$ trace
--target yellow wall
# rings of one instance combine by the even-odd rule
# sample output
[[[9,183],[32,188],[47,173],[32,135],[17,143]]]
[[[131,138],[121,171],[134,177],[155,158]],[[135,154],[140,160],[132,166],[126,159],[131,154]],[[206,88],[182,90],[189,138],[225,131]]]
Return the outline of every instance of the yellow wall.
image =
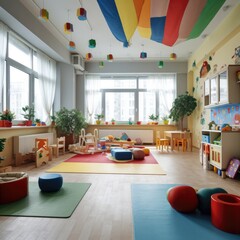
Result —
[[[235,9],[232,10],[232,11],[214,32],[206,38],[202,45],[197,49],[189,59],[188,64],[188,88],[190,92],[193,87],[194,89],[193,96],[197,99],[198,103],[197,109],[194,112],[189,120],[189,124],[193,133],[193,145],[196,147],[200,147],[201,139],[201,130],[204,128],[208,128],[208,124],[210,121],[210,109],[204,109],[203,104],[204,78],[200,78],[200,71],[203,61],[207,60],[211,67],[211,70],[208,74],[208,76],[212,74],[221,70],[225,66],[231,64],[235,64],[235,59],[231,57],[234,55],[235,49],[236,47],[240,46],[240,3]],[[205,124],[201,125],[201,118],[205,119]],[[196,63],[196,67],[192,67],[194,60]],[[210,55],[212,58],[211,62],[209,59]]]

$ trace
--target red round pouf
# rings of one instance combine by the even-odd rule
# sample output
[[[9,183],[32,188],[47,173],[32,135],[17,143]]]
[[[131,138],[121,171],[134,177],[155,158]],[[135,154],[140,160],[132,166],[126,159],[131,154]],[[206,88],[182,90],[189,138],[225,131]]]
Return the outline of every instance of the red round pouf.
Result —
[[[145,156],[145,154],[143,150],[141,149],[133,149],[132,152],[134,161],[135,160],[144,160]]]
[[[240,196],[224,193],[220,193],[218,194],[213,194],[211,197],[211,220],[213,225],[217,228],[223,231],[236,234],[240,234]]]
[[[183,185],[185,186],[176,186],[169,189],[167,193],[167,198],[170,204],[175,210],[183,213],[187,213],[195,211],[198,205],[198,200],[195,189],[193,187]]]
[[[10,172],[8,173],[0,173],[0,204],[4,204],[13,202],[21,199],[27,196],[28,194],[28,176],[26,173],[22,172]]]

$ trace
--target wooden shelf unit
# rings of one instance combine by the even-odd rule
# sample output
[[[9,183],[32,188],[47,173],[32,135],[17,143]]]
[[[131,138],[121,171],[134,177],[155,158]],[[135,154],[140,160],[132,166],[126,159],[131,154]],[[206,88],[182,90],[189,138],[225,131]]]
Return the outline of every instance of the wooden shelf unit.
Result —
[[[230,159],[235,158],[233,157],[239,158],[240,156],[240,132],[238,131],[223,131],[223,132],[219,130],[202,130],[202,143],[201,141],[202,146],[201,150],[202,152],[201,156],[203,157],[204,153],[204,149],[206,148],[206,145],[209,145],[210,154],[209,155],[209,163],[217,168],[221,170],[226,170],[227,167]],[[221,142],[219,145],[214,143],[215,139],[220,136],[221,138]]]
[[[240,69],[240,65],[228,65],[228,66],[217,73],[205,79],[204,84],[204,107],[209,108],[215,107],[227,104],[233,104],[240,103],[240,85],[237,77],[237,73]]]

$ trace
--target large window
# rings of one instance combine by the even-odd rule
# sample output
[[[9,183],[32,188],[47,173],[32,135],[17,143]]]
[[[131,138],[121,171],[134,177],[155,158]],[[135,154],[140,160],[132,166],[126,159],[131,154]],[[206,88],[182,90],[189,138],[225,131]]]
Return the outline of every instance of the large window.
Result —
[[[148,122],[150,114],[157,114],[160,118],[169,113],[172,103],[176,96],[176,79],[175,74],[160,74],[162,75],[142,76],[133,77],[131,76],[120,76],[114,77],[90,75],[86,75],[86,92],[86,114],[89,122],[93,122],[93,115],[103,113],[107,122],[113,119],[119,122],[128,122],[130,118],[133,122],[139,121]]]
[[[31,46],[22,39],[11,32],[8,32],[7,45],[6,65],[5,69],[6,73],[4,76],[4,94],[3,109],[9,109],[16,114],[16,120],[24,120],[22,108],[27,105],[32,106],[34,105],[35,111],[35,117],[49,124],[55,92],[56,80],[56,62],[38,50]]]

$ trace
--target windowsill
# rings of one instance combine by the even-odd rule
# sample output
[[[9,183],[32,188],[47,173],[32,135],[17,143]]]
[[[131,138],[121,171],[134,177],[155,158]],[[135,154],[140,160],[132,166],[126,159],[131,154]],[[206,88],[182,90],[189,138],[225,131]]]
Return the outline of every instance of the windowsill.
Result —
[[[48,126],[19,126],[5,127],[0,127],[0,131],[3,130],[9,130],[24,129],[36,129],[43,128],[47,128],[52,127],[50,125]]]

